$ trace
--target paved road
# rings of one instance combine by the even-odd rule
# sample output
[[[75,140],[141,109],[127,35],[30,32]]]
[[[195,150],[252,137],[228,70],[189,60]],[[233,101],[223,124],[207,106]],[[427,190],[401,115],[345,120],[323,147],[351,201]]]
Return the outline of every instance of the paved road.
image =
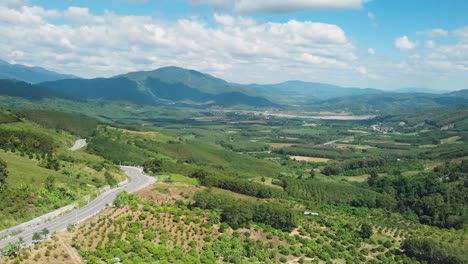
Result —
[[[70,150],[75,151],[84,147],[87,145],[86,139],[79,139],[77,140],[76,140],[74,144],[70,149]]]
[[[142,169],[137,167],[121,166],[121,168],[127,175],[130,179],[129,183],[123,186],[109,190],[98,197],[87,205],[78,209],[72,211],[50,221],[36,226],[20,233],[0,241],[0,249],[4,248],[10,242],[16,242],[21,236],[25,241],[25,245],[28,246],[32,244],[32,237],[35,232],[39,232],[45,228],[47,228],[51,233],[57,230],[57,232],[66,230],[69,224],[73,224],[82,222],[97,214],[111,204],[117,195],[118,194],[123,191],[131,192],[135,192],[157,181],[156,178],[144,174]]]

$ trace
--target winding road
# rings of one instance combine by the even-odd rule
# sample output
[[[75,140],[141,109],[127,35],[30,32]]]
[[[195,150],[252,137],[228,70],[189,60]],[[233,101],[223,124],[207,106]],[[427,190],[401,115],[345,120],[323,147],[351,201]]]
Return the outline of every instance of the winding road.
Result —
[[[66,230],[69,224],[75,224],[80,223],[88,219],[97,214],[110,205],[118,194],[123,191],[131,192],[135,192],[157,181],[156,178],[147,175],[143,173],[143,169],[138,167],[124,166],[119,167],[126,173],[129,178],[129,183],[120,187],[109,190],[103,193],[87,205],[69,212],[50,221],[40,224],[14,235],[8,236],[7,238],[0,240],[0,249],[4,248],[11,242],[16,242],[21,236],[24,240],[24,245],[28,246],[32,244],[32,237],[35,232],[39,232],[45,228],[49,230],[52,233]],[[18,227],[8,228],[9,234],[18,232]]]

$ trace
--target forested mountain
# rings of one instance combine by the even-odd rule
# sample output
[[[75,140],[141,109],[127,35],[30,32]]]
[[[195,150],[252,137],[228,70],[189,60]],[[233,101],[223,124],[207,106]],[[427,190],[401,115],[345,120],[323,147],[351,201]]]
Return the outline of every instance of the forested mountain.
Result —
[[[282,96],[295,95],[293,96],[315,97],[319,99],[327,99],[331,98],[351,96],[355,95],[372,94],[380,94],[384,92],[376,89],[366,88],[346,88],[334,85],[321,83],[297,81],[295,81],[289,81],[277,84],[273,84],[261,85],[256,84],[248,85],[249,88],[257,92],[261,93],[277,95]]]
[[[108,78],[86,79],[76,79],[62,80],[51,82],[46,82],[39,84],[42,86],[65,95],[72,98],[83,99],[99,99],[125,101],[146,105],[155,105],[172,104],[180,102],[187,105],[208,107],[214,105],[218,105],[226,107],[236,105],[245,105],[257,107],[263,107],[274,106],[274,104],[264,98],[248,95],[238,91],[232,91],[214,94],[205,92],[202,90],[191,87],[181,82],[167,82],[157,78],[151,77],[144,77],[138,73],[134,73],[133,80],[123,76]]]
[[[108,78],[86,79],[74,79],[62,80],[51,82],[46,82],[39,84],[42,86],[65,95],[72,98],[83,99],[99,99],[123,101],[127,101],[140,104],[154,104],[154,100],[143,91],[139,90],[135,82],[126,78],[121,77],[115,78],[106,79]]]
[[[150,71],[145,71],[133,72],[117,76],[118,77],[125,77],[143,84],[149,78],[158,79],[165,83],[174,84],[183,84],[191,88],[195,88],[202,92],[212,94],[219,94],[229,92],[239,92],[248,93],[248,89],[244,89],[241,85],[232,84],[208,74],[203,73],[193,70],[181,68],[173,66],[169,66]]]
[[[0,60],[0,79],[12,79],[19,80],[31,83],[37,83],[41,82],[59,80],[63,79],[76,78],[76,76],[58,73],[39,67],[30,67],[18,64],[11,64],[5,61]]]
[[[372,94],[329,99],[319,102],[319,106],[323,108],[338,109],[354,112],[384,112],[401,111],[405,109],[414,109],[426,107],[448,106],[453,105],[468,104],[468,100],[465,90],[460,91],[437,95],[436,94],[420,93],[390,93]]]
[[[59,93],[47,88],[41,87],[24,82],[15,80],[0,79],[0,95],[4,95],[8,96],[19,97],[32,100],[36,100],[44,98],[61,97],[63,96]]]

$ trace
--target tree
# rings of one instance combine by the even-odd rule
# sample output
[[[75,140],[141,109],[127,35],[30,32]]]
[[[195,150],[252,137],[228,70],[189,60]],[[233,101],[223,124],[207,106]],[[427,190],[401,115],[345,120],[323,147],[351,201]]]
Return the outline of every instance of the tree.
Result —
[[[373,233],[372,226],[366,223],[365,223],[361,225],[361,230],[359,232],[360,236],[365,239],[369,238],[371,237]]]
[[[7,169],[7,164],[4,160],[0,158],[0,183],[5,183],[6,179],[7,178],[9,173]]]
[[[190,174],[191,179],[192,178],[196,178],[200,180],[201,180],[205,179],[208,175],[208,174],[205,170],[199,169],[194,172]]]
[[[265,183],[266,181],[266,179],[263,175],[261,178],[262,183]]]
[[[462,256],[459,256],[455,250],[447,244],[428,238],[409,238],[404,240],[401,247],[405,255],[415,258],[420,261],[426,261],[429,263],[452,264],[460,264],[465,263]]]
[[[38,241],[42,239],[42,235],[38,232],[35,232],[32,237],[33,242],[34,241]]]
[[[310,171],[310,175],[309,173],[310,178],[313,178],[311,179],[315,178],[315,172],[313,167]]]
[[[44,184],[46,189],[50,192],[54,190],[55,186],[55,182],[56,182],[55,176],[50,175],[50,176],[47,177]]]
[[[378,179],[378,175],[375,171],[371,171],[373,172],[370,172],[370,176],[368,177],[367,182],[369,186],[374,186],[376,183]]]
[[[45,229],[42,229],[41,234],[44,236],[46,236],[50,233],[48,229],[47,228],[43,228]]]
[[[21,250],[24,245],[24,241],[22,237],[21,236],[17,242],[11,242],[2,250],[2,254],[5,256],[10,256],[17,257],[19,254]]]

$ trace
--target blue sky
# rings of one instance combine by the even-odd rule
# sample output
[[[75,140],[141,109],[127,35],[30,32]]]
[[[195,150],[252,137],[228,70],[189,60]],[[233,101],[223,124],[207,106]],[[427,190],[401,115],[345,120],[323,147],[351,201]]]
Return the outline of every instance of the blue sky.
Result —
[[[1,59],[11,62],[44,67],[85,77],[111,76],[129,71],[146,70],[169,65],[196,69],[231,81],[245,83],[272,83],[295,79],[336,84],[348,87],[373,87],[387,89],[407,87],[424,87],[447,90],[467,89],[468,79],[468,1],[403,0],[291,0],[287,1],[267,0],[105,0],[98,1],[85,0],[2,0],[0,6],[0,48]]]

